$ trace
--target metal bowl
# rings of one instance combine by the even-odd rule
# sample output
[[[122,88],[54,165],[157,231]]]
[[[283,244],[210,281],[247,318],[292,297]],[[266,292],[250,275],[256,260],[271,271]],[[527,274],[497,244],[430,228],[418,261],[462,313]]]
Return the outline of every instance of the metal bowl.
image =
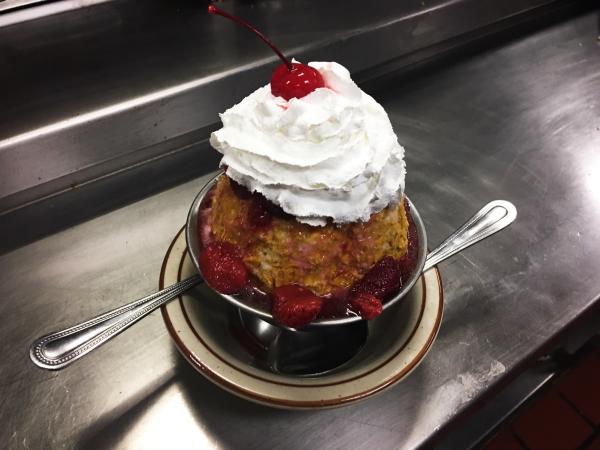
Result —
[[[411,289],[421,275],[426,258],[427,241],[425,228],[421,218],[413,203],[406,197],[410,207],[410,213],[417,231],[419,245],[417,263],[412,275],[395,296],[387,300],[383,305],[384,311],[399,302]],[[194,200],[188,214],[186,230],[186,237],[189,254],[196,268],[200,274],[199,260],[198,221],[198,215],[201,203],[205,197],[215,185],[218,179],[223,173],[219,172],[202,188]],[[276,320],[269,311],[255,307],[246,303],[243,299],[230,295],[222,294],[214,291],[221,297],[241,310],[280,327],[285,327]],[[343,325],[365,320],[358,316],[350,316],[336,319],[317,319],[302,330],[306,330],[315,327],[323,327]]]

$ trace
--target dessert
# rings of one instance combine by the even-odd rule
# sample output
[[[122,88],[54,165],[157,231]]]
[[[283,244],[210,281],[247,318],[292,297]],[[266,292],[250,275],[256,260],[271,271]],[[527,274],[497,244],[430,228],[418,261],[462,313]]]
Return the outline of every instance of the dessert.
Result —
[[[334,62],[314,62],[307,65],[289,61],[261,34],[256,32],[285,61],[274,72],[270,84],[258,89],[222,114],[223,127],[211,135],[210,144],[222,154],[221,167],[225,170],[204,205],[200,220],[202,250],[199,267],[208,284],[219,292],[251,296],[258,291],[270,306],[273,316],[284,325],[299,328],[319,317],[338,317],[354,313],[370,320],[381,314],[383,301],[395,294],[411,270],[416,254],[416,233],[411,232],[410,215],[403,197],[405,170],[404,149],[399,145],[385,110],[353,82],[347,69]],[[209,11],[232,19],[255,31],[250,25],[210,5]]]

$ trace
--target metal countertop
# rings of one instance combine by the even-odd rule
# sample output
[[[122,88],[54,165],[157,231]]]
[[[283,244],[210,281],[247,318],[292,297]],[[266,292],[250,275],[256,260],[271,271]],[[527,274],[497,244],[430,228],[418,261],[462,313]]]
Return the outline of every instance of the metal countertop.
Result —
[[[31,365],[27,351],[32,340],[49,329],[64,327],[156,289],[162,258],[173,236],[184,222],[187,208],[206,177],[185,183],[0,256],[0,339],[3,359],[0,369],[0,443],[6,448],[379,448],[413,448],[425,442],[497,384],[516,373],[520,367],[577,318],[598,306],[600,253],[600,53],[597,11],[559,24],[504,45],[408,79],[394,80],[374,93],[386,109],[402,144],[407,148],[408,192],[423,216],[432,246],[440,241],[484,203],[499,197],[515,202],[520,214],[516,222],[507,230],[441,265],[446,304],[440,334],[426,359],[405,381],[376,397],[345,408],[315,412],[281,411],[249,403],[219,389],[194,371],[177,352],[157,312],[116,339],[62,372],[45,372]]]

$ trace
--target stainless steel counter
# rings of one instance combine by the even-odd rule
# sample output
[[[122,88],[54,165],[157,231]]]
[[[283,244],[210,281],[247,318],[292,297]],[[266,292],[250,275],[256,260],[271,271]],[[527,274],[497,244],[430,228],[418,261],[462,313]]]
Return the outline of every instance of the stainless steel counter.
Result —
[[[51,373],[34,368],[27,357],[28,344],[40,334],[81,320],[156,289],[161,260],[174,234],[184,222],[187,208],[204,179],[196,179],[88,221],[0,256],[0,340],[3,360],[0,366],[0,444],[5,448],[414,448],[428,441],[493,388],[514,375],[558,334],[581,316],[598,312],[600,252],[600,50],[598,43],[598,13],[588,13],[500,47],[412,77],[397,78],[374,93],[388,111],[401,142],[407,147],[408,192],[424,217],[431,243],[437,243],[486,201],[501,197],[516,203],[520,218],[506,231],[442,265],[446,304],[440,333],[428,357],[404,382],[376,397],[353,406],[318,412],[293,412],[270,409],[237,398],[217,388],[187,365],[174,348],[158,312],[63,372]],[[16,238],[18,230],[3,239]]]

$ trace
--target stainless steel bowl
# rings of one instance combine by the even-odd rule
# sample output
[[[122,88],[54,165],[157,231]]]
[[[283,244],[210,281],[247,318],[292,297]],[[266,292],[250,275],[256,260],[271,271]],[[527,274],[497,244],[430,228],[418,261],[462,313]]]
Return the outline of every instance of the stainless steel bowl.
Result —
[[[419,245],[417,263],[412,275],[395,296],[384,303],[383,307],[384,311],[399,302],[410,290],[416,282],[421,274],[426,260],[427,239],[424,225],[416,207],[407,197],[410,208],[410,213],[417,231]],[[186,231],[186,238],[189,252],[196,269],[201,273],[198,260],[199,256],[198,226],[198,215],[201,203],[205,197],[215,185],[220,176],[225,176],[220,171],[202,188],[194,200],[188,213]],[[217,293],[220,297],[244,311],[273,324],[283,327],[272,315],[269,311],[255,307],[246,303],[241,299],[231,295]],[[317,319],[303,329],[309,329],[315,327],[338,326],[360,321],[364,319],[356,316],[334,319]]]

